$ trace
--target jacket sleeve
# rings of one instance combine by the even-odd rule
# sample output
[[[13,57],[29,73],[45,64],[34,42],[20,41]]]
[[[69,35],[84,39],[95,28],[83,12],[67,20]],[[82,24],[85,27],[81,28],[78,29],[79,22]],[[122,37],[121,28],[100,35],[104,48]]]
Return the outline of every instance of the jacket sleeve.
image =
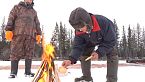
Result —
[[[83,39],[82,35],[77,36],[77,34],[74,39],[74,41],[71,52],[69,58],[71,60],[72,64],[75,64],[76,62],[82,54],[84,50],[85,45],[84,42],[84,37]]]
[[[10,31],[14,30],[14,25],[16,17],[17,17],[18,7],[19,6],[15,5],[10,12],[8,19],[8,21],[5,29],[6,31]]]
[[[112,21],[109,20],[104,23],[107,23],[102,25],[106,25],[102,28],[102,37],[103,35],[102,40],[99,45],[97,50],[96,51],[99,55],[101,57],[108,54],[109,52],[110,54],[110,50],[111,52],[113,48],[116,44],[116,37],[114,23],[113,25]]]
[[[36,29],[36,33],[37,35],[41,35],[41,31],[40,24],[37,14],[36,15],[35,19]]]

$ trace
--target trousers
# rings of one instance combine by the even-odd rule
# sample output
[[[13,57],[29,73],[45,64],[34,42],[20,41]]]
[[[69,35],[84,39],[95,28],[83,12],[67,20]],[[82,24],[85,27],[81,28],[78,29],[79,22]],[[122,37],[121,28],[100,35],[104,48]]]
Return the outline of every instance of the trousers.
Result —
[[[107,81],[105,82],[117,82],[118,77],[117,79],[118,67],[118,55],[114,52],[116,51],[113,51],[105,56],[107,56],[107,73],[106,77]],[[82,72],[83,76],[90,77],[91,77],[91,60],[85,61],[86,58],[90,56],[81,56],[80,59]]]
[[[18,66],[19,60],[12,60],[11,63],[11,74],[13,74],[17,75],[18,70]],[[31,72],[31,67],[32,59],[25,59],[25,74],[30,74]]]

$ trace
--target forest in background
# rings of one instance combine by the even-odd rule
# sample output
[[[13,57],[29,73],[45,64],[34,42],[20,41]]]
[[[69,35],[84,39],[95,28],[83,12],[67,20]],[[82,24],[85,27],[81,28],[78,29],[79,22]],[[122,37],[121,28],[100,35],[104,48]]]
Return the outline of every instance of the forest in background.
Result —
[[[122,27],[118,27],[116,20],[114,18],[113,22],[115,26],[115,30],[117,35],[116,37],[117,39],[117,43],[115,47],[117,53],[119,57],[119,59],[123,60],[128,59],[145,59],[145,31],[144,27],[140,27],[140,25],[138,22],[135,27],[131,27],[129,23],[128,26],[128,27],[126,27],[122,25]],[[71,49],[73,42],[74,34],[74,30],[70,29],[69,30],[67,26],[61,22],[59,23],[56,22],[56,26],[55,24],[52,36],[53,35],[50,42],[51,43],[55,46],[55,58],[60,60],[64,59],[68,57],[71,50]],[[10,42],[7,42],[5,39],[5,31],[4,29],[6,25],[5,22],[5,17],[2,21],[4,22],[1,24],[0,33],[0,60],[9,60],[10,50]],[[34,59],[37,59],[36,60],[41,58],[42,51],[42,47],[41,42],[40,44],[36,44],[35,50]],[[101,60],[105,60],[106,58],[107,57],[102,57]],[[118,30],[122,29],[123,31],[121,32]],[[127,30],[125,29],[127,28]]]

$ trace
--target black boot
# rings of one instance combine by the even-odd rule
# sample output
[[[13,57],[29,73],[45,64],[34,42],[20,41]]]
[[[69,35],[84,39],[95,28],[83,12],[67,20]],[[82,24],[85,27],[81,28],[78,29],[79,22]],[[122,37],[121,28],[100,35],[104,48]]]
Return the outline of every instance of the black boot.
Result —
[[[35,73],[28,73],[30,74],[25,74],[25,77],[34,77]]]
[[[31,68],[32,60],[30,59],[25,59],[25,76],[28,77],[26,76],[30,77],[34,77],[35,74],[33,73],[31,73]]]
[[[79,78],[75,78],[75,82],[93,82],[93,81],[92,77],[89,77],[83,76]]]
[[[12,60],[11,63],[11,73],[9,77],[10,78],[15,78],[17,74],[18,70],[18,60]]]
[[[16,75],[14,74],[9,74],[11,75],[7,78],[16,78]]]

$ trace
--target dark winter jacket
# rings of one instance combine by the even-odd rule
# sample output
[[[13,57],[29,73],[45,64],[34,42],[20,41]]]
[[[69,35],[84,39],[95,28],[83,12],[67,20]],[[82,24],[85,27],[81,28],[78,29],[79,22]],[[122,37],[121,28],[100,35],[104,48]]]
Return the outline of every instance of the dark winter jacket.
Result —
[[[82,56],[90,56],[93,51],[94,51],[96,45],[97,47],[98,45],[98,49],[96,50],[95,50],[99,55],[99,57],[101,57],[105,55],[108,55],[112,50],[116,43],[116,37],[114,24],[107,18],[103,16],[99,15],[94,15],[90,14],[93,22],[93,28],[90,34],[89,34],[82,32],[76,32],[76,34],[74,40],[73,48],[69,57],[69,59],[70,59],[72,63],[76,63],[76,62],[82,54]]]

